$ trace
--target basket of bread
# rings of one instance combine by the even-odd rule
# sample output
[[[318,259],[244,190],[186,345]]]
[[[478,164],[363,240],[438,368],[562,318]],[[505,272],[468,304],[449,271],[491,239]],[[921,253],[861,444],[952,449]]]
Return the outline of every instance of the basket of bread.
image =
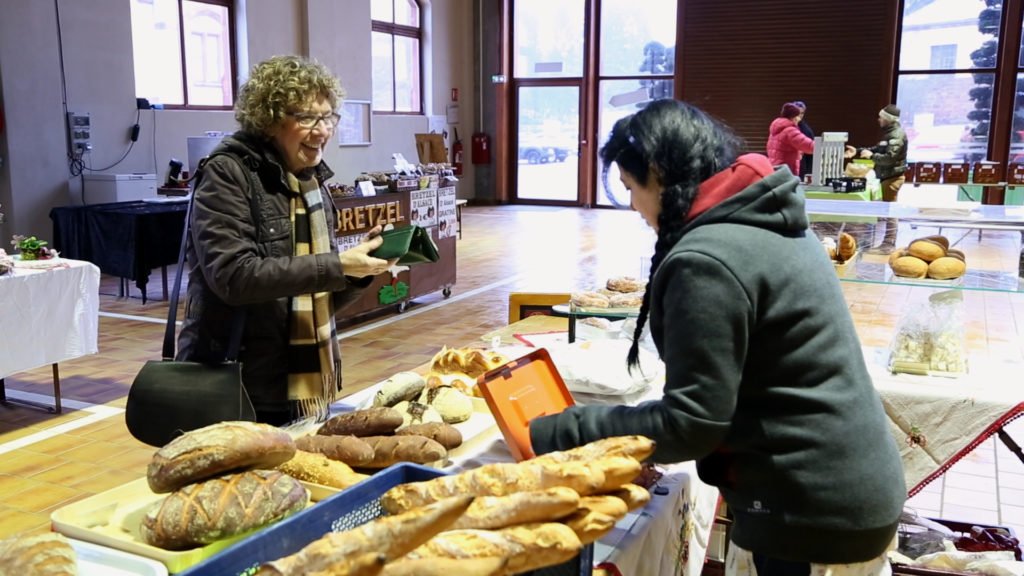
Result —
[[[950,247],[949,239],[941,235],[933,235],[915,240],[905,247],[899,248],[890,254],[888,264],[894,275],[904,278],[922,279],[942,281],[954,281],[961,278],[966,273],[966,261],[965,254],[961,251]]]
[[[544,574],[591,574],[592,549],[589,545],[609,532],[628,512],[643,507],[651,498],[647,489],[632,483],[642,472],[641,461],[653,454],[654,442],[638,435],[600,440],[578,448],[547,454],[524,462],[489,464],[453,475],[411,464],[396,465],[349,491],[322,502],[194,567],[188,574],[287,576],[308,574],[461,575],[533,574],[544,568]]]

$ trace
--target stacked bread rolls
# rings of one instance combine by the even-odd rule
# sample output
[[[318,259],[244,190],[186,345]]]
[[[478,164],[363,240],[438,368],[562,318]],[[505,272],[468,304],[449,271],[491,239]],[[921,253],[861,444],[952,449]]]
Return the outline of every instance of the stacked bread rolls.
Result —
[[[646,282],[629,276],[610,277],[603,287],[588,291],[581,291],[571,294],[570,303],[578,307],[603,309],[608,308],[638,308],[642,305],[642,301],[646,287]]]
[[[966,260],[965,255],[962,251],[951,248],[949,241],[946,237],[939,235],[932,235],[914,241],[904,248],[899,248],[890,255],[888,263],[894,274],[901,277],[914,278],[928,278],[938,280],[948,280],[961,277],[966,271]]]
[[[444,422],[440,418],[423,421],[423,417],[431,410],[428,406],[417,403],[405,403],[413,408],[404,412],[396,408],[376,407],[339,414],[326,421],[317,431],[315,435],[296,438],[296,445],[301,450],[319,454],[326,458],[357,468],[381,469],[399,462],[426,464],[444,460],[448,450],[458,447],[462,442],[461,432]]]
[[[468,348],[449,348],[445,346],[432,359],[420,400],[437,408],[446,422],[451,422],[445,415],[457,409],[468,418],[472,408],[471,400],[468,404],[460,397],[444,390],[449,388],[468,396],[482,397],[482,393],[476,383],[480,376],[509,362],[509,358],[497,351]]]
[[[169,494],[154,504],[142,521],[140,532],[145,543],[164,549],[179,550],[200,546],[275,522],[305,508],[309,498],[308,491],[294,478],[273,468],[291,459],[297,450],[289,434],[272,426],[248,422],[223,422],[185,433],[155,452],[147,470],[147,482],[154,493]]]
[[[258,574],[280,576],[319,573],[327,574],[378,573],[392,576],[444,574],[483,575],[517,574],[566,562],[579,553],[583,546],[607,534],[627,512],[645,505],[651,497],[646,489],[629,483],[641,472],[640,461],[652,455],[655,443],[644,437],[632,436],[601,440],[576,449],[548,454],[522,463],[492,464],[454,475],[394,487],[383,495],[379,504],[389,514],[349,531],[324,536],[295,554],[264,565]],[[378,561],[368,573],[348,568],[356,559],[368,558]]]

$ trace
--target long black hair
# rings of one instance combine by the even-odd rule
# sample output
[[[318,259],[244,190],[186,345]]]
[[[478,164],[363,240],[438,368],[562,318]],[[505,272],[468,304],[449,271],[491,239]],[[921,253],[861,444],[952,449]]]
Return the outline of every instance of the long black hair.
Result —
[[[608,141],[599,151],[603,166],[602,177],[608,198],[618,205],[609,189],[608,174],[612,162],[642,185],[652,184],[652,178],[663,187],[655,250],[651,259],[650,274],[628,356],[628,364],[631,370],[639,364],[639,341],[649,313],[651,294],[651,281],[660,264],[682,236],[686,218],[701,182],[733,163],[742,144],[732,131],[703,111],[685,102],[669,99],[654,100],[644,109],[615,123]]]

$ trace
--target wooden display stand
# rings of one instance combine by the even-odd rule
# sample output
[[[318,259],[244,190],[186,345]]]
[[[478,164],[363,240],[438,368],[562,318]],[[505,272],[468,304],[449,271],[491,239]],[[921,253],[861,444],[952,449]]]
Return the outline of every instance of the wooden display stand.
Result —
[[[377,224],[401,227],[415,224],[427,229],[437,245],[440,258],[436,263],[417,264],[399,272],[396,278],[387,273],[376,277],[360,298],[342,311],[344,317],[355,317],[394,306],[402,313],[412,299],[440,290],[447,299],[456,280],[456,253],[457,231],[454,182],[445,181],[438,187],[384,193],[371,196],[334,197],[337,222],[335,233],[342,251],[354,246]],[[436,180],[424,180],[424,185],[435,184]]]

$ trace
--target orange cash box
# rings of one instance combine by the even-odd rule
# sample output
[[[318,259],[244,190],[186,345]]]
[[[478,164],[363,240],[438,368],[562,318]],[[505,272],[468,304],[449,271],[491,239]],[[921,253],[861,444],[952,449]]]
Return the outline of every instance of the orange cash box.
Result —
[[[528,422],[538,417],[559,413],[575,403],[545,348],[539,348],[529,354],[479,376],[478,383],[487,404],[514,457],[519,461],[529,459],[535,456],[531,446]]]

